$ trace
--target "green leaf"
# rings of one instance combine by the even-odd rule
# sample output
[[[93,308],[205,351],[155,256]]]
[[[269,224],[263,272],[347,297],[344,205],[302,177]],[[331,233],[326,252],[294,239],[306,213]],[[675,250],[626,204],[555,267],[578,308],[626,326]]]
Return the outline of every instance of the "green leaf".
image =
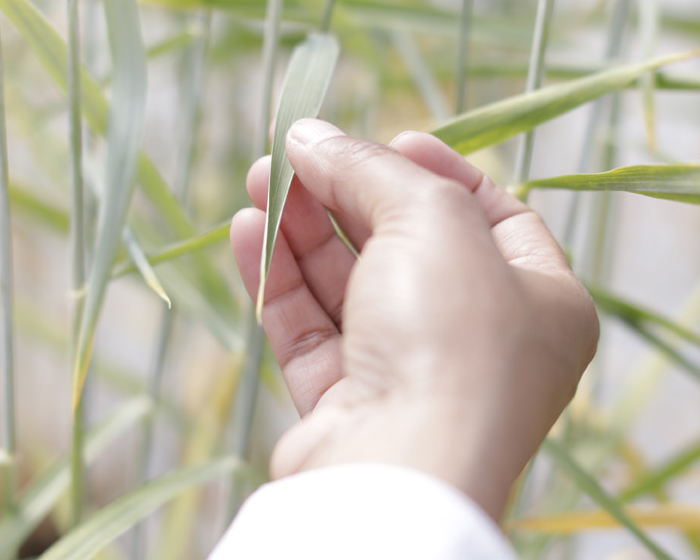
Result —
[[[66,44],[57,31],[29,0],[0,0],[0,8],[22,35],[54,81],[64,92],[67,88],[68,61]],[[138,160],[137,179],[144,192],[154,204],[173,232],[181,239],[195,237],[198,232],[190,222],[181,204],[171,191],[161,174],[147,155],[141,153]],[[216,305],[210,304],[218,315],[217,325],[233,324],[232,311],[236,309],[236,303],[226,282],[206,258],[196,260],[196,279],[207,299],[216,299]],[[109,113],[109,106],[99,86],[83,66],[81,74],[82,108],[84,117],[94,132],[101,136],[106,136]],[[238,335],[230,326],[225,334],[224,347],[235,348]]]
[[[625,322],[648,323],[654,324],[664,328],[684,339],[700,347],[700,334],[696,333],[673,321],[663,316],[625,300],[599,288],[588,285],[586,287],[593,297],[599,308],[605,312],[616,316]]]
[[[647,471],[619,494],[618,499],[625,502],[628,502],[644,495],[652,493],[664,487],[665,484],[676,479],[680,473],[686,471],[694,464],[700,460],[700,442],[695,443],[660,466],[652,470]]]
[[[607,493],[591,475],[584,471],[567,450],[549,437],[543,444],[543,448],[559,468],[568,474],[582,491],[594,500],[598,505],[609,513],[625,527],[659,560],[672,560],[671,556],[650,539],[646,534],[632,519],[626,512],[621,503]]]
[[[196,486],[206,483],[241,467],[241,463],[233,457],[224,457],[199,466],[182,469],[143,486],[122,496],[102,509],[87,521],[66,535],[40,556],[38,560],[83,560],[91,558],[121,534],[155,510],[184,491]]]
[[[160,297],[165,301],[169,308],[173,307],[171,301],[136,238],[130,228],[126,227],[123,233],[123,238],[128,250],[135,265],[150,288]]]
[[[139,14],[134,0],[107,0],[104,5],[114,64],[113,97],[110,114],[107,144],[106,183],[107,188],[100,206],[97,238],[92,266],[88,279],[86,297],[80,325],[76,356],[73,365],[73,377],[74,381],[73,404],[74,410],[78,406],[89,365],[96,326],[114,260],[120,244],[133,188],[146,102],[147,83],[146,56],[141,36]]]
[[[534,188],[551,188],[572,190],[603,191],[617,191],[637,193],[653,197],[700,204],[700,164],[686,163],[682,164],[658,165],[642,165],[619,168],[607,172],[594,174],[580,174],[533,180],[526,183],[523,188],[527,190]]]
[[[264,290],[281,221],[282,214],[293,176],[293,170],[286,156],[285,143],[286,134],[293,123],[301,118],[317,116],[329,85],[339,54],[339,45],[334,36],[326,34],[313,34],[295,49],[291,59],[282,91],[277,116],[273,141],[271,171],[268,193],[267,217],[261,262],[260,284],[256,309],[256,314],[260,322],[264,297]]]
[[[9,191],[11,206],[19,213],[24,214],[38,225],[53,230],[57,233],[64,235],[68,234],[70,226],[70,219],[66,210],[48,200],[46,196],[41,196],[35,193],[29,186],[15,182],[11,182]]]
[[[7,560],[13,557],[15,552],[19,547],[53,508],[70,484],[70,458],[62,458],[29,486],[17,505],[17,515],[3,518],[0,522],[0,560]],[[141,396],[130,400],[89,434],[86,439],[84,450],[84,458],[87,464],[91,463],[122,433],[152,410],[152,402]]]
[[[538,91],[511,97],[464,114],[433,130],[433,134],[462,154],[466,154],[501,142],[517,134],[531,130],[538,125],[610,92],[625,88],[646,73],[677,61],[699,55],[700,50],[653,59],[644,63],[618,67],[576,80],[543,88]]]
[[[151,255],[147,256],[147,261],[152,265],[156,265],[204,249],[214,246],[228,239],[230,227],[230,220],[226,220],[225,223],[215,226],[203,233],[183,240],[170,245]],[[116,265],[112,276],[115,278],[137,271],[136,265],[127,262],[123,262]]]

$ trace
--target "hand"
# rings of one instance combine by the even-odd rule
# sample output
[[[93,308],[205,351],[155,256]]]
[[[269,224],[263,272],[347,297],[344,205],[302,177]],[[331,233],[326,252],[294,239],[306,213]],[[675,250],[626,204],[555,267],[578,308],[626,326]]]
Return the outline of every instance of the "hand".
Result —
[[[287,137],[287,152],[295,173],[266,290],[263,324],[302,420],[282,437],[272,458],[271,471],[273,478],[327,465],[358,462],[391,463],[416,468],[439,477],[468,494],[497,520],[501,515],[509,489],[575,392],[579,378],[594,354],[599,326],[592,300],[572,272],[562,251],[535,212],[502,190],[452,150],[430,135],[412,132],[399,135],[389,147],[353,139],[326,122],[308,119],[295,123]],[[249,294],[257,294],[270,159],[264,157],[251,168],[246,186],[257,209],[244,209],[234,217],[231,229],[232,247]],[[330,209],[361,255],[357,260],[335,233],[324,206]]]

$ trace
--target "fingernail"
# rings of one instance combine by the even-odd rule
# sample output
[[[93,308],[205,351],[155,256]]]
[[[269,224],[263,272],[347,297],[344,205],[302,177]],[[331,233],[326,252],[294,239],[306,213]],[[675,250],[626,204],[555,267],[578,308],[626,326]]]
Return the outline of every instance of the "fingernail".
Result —
[[[341,130],[328,122],[316,119],[301,119],[293,124],[288,133],[289,139],[302,145],[312,145],[328,138],[345,135]]]

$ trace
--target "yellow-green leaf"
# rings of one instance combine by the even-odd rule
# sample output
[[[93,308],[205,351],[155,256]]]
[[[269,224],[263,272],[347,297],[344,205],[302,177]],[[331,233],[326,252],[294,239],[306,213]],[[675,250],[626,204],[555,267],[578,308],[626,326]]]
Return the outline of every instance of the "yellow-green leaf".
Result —
[[[608,512],[603,510],[594,510],[562,513],[558,513],[554,515],[519,519],[513,521],[508,525],[517,530],[559,534],[574,534],[592,530],[621,528],[620,522]],[[633,521],[641,527],[656,528],[670,528],[689,531],[700,531],[700,508],[678,504],[660,504],[652,507],[632,507],[626,508],[626,512]]]
[[[603,95],[626,87],[644,74],[680,60],[699,55],[700,50],[653,59],[643,63],[617,67],[582,78],[544,88],[537,91],[512,97],[469,112],[456,118],[431,132],[436,136],[462,154],[467,154],[491,145],[497,144],[517,134],[528,131],[541,124]]]
[[[102,509],[87,521],[60,539],[39,558],[39,560],[83,560],[91,558],[121,534],[156,509],[182,492],[196,486],[206,483],[241,467],[241,463],[233,457],[224,457],[199,466],[182,469],[176,472],[144,485],[135,490],[124,495]]]
[[[549,188],[585,191],[619,191],[636,193],[653,197],[700,204],[700,164],[688,163],[664,165],[642,165],[619,168],[607,172],[592,174],[579,174],[533,180],[526,183],[523,187],[528,190],[534,188]]]

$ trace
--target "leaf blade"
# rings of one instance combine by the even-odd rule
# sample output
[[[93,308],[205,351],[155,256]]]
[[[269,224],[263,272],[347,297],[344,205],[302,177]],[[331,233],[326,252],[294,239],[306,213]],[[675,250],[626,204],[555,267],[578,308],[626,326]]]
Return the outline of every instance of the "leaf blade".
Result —
[[[685,53],[658,58],[639,64],[618,67],[564,83],[543,88],[537,91],[516,96],[485,106],[460,116],[433,130],[431,133],[462,154],[466,154],[501,142],[517,134],[531,130],[536,126],[600,96],[626,87],[644,74],[680,60],[699,55],[700,51]]]
[[[615,191],[630,192],[658,198],[661,198],[700,204],[700,164],[690,163],[681,163],[666,165],[641,165],[618,168],[607,172],[590,174],[578,174],[542,179],[531,180],[524,185],[524,189],[539,188],[552,188],[572,190],[607,191]]]
[[[264,296],[264,291],[281,222],[282,214],[293,176],[293,170],[286,156],[285,143],[286,134],[293,123],[302,118],[313,117],[317,115],[330,83],[339,54],[339,45],[334,36],[327,34],[313,34],[294,50],[282,91],[275,127],[272,150],[272,158],[266,217],[266,224],[261,261],[260,283],[256,308],[256,314],[260,323]]]

